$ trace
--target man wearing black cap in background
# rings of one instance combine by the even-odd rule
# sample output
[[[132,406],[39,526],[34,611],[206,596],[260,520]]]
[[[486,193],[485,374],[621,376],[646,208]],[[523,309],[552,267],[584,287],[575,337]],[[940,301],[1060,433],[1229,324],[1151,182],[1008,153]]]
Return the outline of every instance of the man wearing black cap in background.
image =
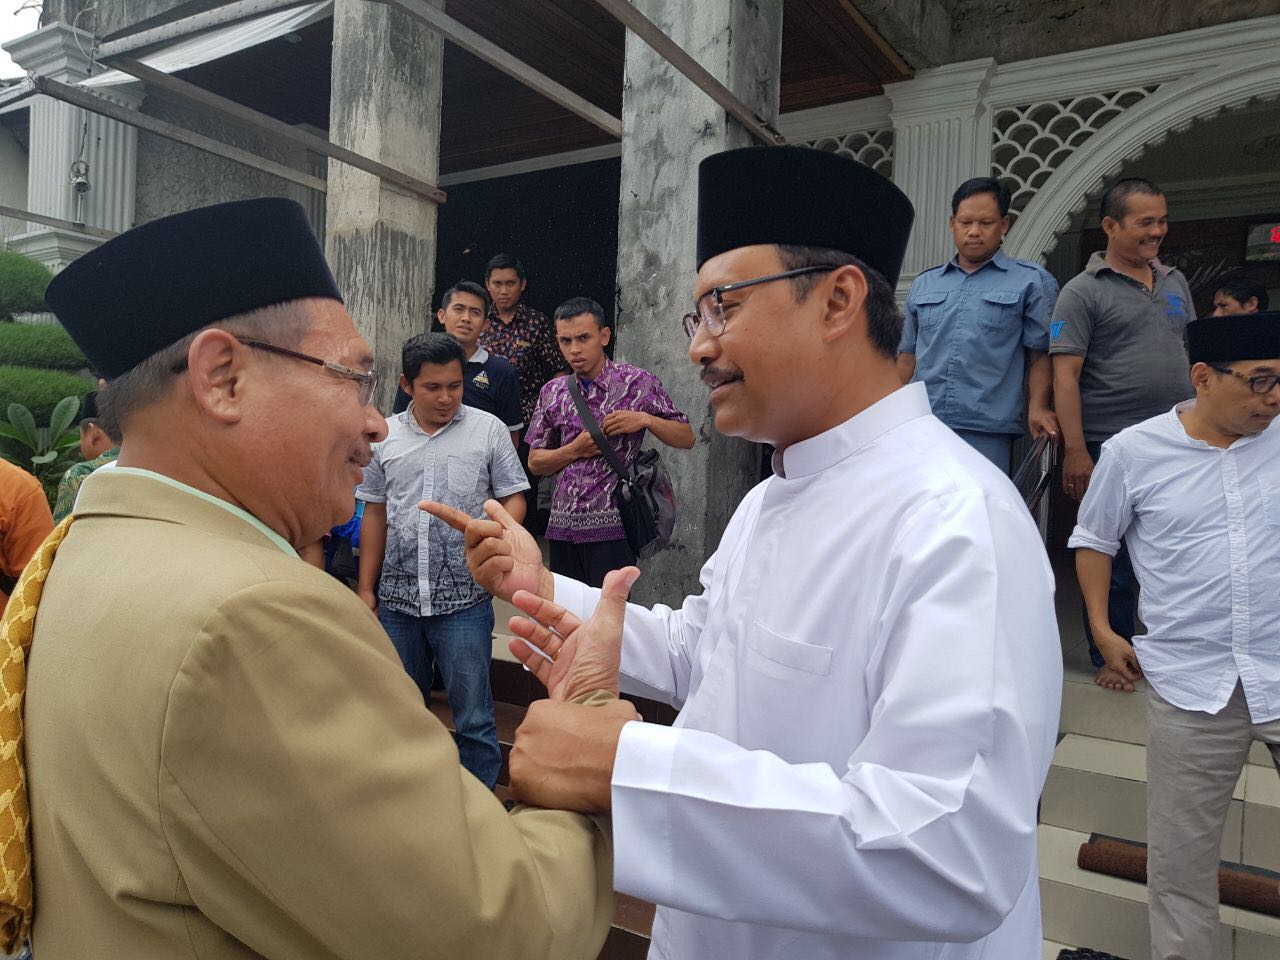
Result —
[[[496,593],[515,597],[516,604],[569,639],[517,621],[519,631],[557,660],[554,666],[513,641],[512,650],[552,689],[553,700],[534,702],[511,755],[512,786],[533,802],[613,811],[616,889],[658,902],[650,957],[671,960],[802,958],[806,960],[1026,960],[1042,951],[1037,878],[1036,804],[1054,749],[1062,678],[1051,572],[1035,526],[1009,480],[932,415],[923,384],[901,385],[894,361],[903,323],[892,296],[913,213],[901,191],[865,166],[805,147],[736,149],[701,163],[695,310],[685,321],[719,431],[775,446],[774,475],[745,497],[700,576],[704,591],[677,610],[629,605],[621,645],[622,686],[681,707],[675,727],[635,722],[604,730],[565,696],[577,693],[565,666],[619,641],[605,630],[574,627],[601,593],[543,570],[534,541],[491,505],[493,519],[466,523],[473,574]],[[611,573],[604,593],[636,573]]]
[[[45,299],[91,361],[110,378],[101,412],[125,429],[118,468],[91,478],[72,517],[56,530],[18,588],[27,611],[0,626],[0,640],[18,647],[38,605],[30,653],[23,735],[30,796],[36,904],[33,946],[41,960],[327,958],[594,958],[612,916],[607,837],[601,826],[575,813],[505,810],[496,797],[460,766],[453,739],[428,711],[374,615],[351,592],[294,554],[353,513],[353,490],[386,423],[371,403],[376,381],[370,351],[346,311],[300,205],[271,199],[221,205],[155,221],[120,236],[69,265],[50,285]],[[30,905],[11,901],[10,950],[19,940]],[[635,711],[615,700],[598,708],[600,722],[617,724]],[[19,837],[0,837],[9,871],[14,841],[25,836],[23,811],[14,806]]]
[[[1271,424],[1280,410],[1280,312],[1207,318],[1187,326],[1193,398],[1119,433],[1104,444],[1068,546],[1076,548],[1077,571],[1097,644],[1109,666],[1131,682],[1144,674],[1148,682],[1147,819],[1149,909],[1153,960],[1212,960],[1219,955],[1218,868],[1223,830],[1232,794],[1254,738],[1265,742],[1280,769],[1280,429]],[[1107,599],[1111,562],[1123,542],[1127,545],[1141,589],[1140,617],[1148,632],[1129,643],[1109,624]]]

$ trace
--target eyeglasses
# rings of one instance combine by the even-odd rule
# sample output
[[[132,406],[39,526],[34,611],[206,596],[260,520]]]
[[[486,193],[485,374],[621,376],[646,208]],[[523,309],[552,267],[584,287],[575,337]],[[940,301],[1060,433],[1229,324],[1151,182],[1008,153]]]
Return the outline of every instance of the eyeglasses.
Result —
[[[717,337],[723,333],[726,321],[724,314],[723,294],[766,283],[813,273],[839,269],[838,265],[810,265],[771,275],[754,278],[712,288],[696,300],[694,312],[685,315],[682,319],[683,328],[691,341],[702,324],[711,335]]]
[[[1261,375],[1251,377],[1229,368],[1210,364],[1213,369],[1221,373],[1229,374],[1245,382],[1254,394],[1263,395],[1270,393],[1280,382],[1280,376],[1272,375]]]
[[[358,399],[361,407],[370,404],[379,382],[379,373],[374,369],[360,371],[329,360],[319,358],[267,342],[231,335],[242,345],[267,352],[300,360],[320,366],[340,376],[357,382],[359,386]],[[179,373],[186,369],[187,362],[185,357],[171,369],[173,373]]]

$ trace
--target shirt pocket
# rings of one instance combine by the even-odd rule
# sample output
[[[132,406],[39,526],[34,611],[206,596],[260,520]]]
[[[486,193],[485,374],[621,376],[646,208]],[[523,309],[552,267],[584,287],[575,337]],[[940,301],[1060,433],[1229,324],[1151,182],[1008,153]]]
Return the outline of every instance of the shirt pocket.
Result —
[[[475,456],[451,456],[448,461],[447,472],[447,484],[450,492],[454,495],[460,497],[469,497],[475,494],[479,479],[481,460]]]
[[[925,292],[914,297],[913,304],[916,312],[919,329],[926,329],[935,327],[941,322],[945,309],[945,304],[948,294],[944,292]]]
[[[1017,291],[989,291],[981,295],[979,323],[984,329],[1015,331],[1020,329],[1019,305],[1021,297]]]
[[[1259,475],[1257,480],[1260,491],[1260,498],[1267,526],[1273,529],[1280,529],[1280,486],[1270,480],[1265,476]]]
[[[763,624],[756,619],[746,639],[746,663],[755,670],[776,679],[805,683],[815,683],[830,674],[834,651],[827,647],[788,637]]]

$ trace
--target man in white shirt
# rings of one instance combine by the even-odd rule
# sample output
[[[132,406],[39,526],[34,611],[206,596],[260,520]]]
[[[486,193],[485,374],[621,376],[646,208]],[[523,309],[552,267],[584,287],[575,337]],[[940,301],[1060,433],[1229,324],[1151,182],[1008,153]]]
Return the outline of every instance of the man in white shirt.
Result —
[[[775,445],[774,474],[744,498],[701,576],[703,591],[678,608],[627,606],[621,654],[622,686],[681,707],[674,727],[632,722],[608,732],[562,699],[578,684],[568,664],[598,654],[611,638],[594,622],[576,629],[603,593],[543,570],[535,543],[490,503],[491,520],[467,524],[468,561],[478,581],[516,601],[568,641],[526,623],[519,631],[557,660],[555,667],[515,642],[512,647],[554,694],[532,706],[511,756],[512,785],[526,801],[613,810],[616,889],[657,902],[651,960],[926,960],[1025,959],[1042,951],[1036,864],[1036,805],[1055,742],[1062,678],[1050,570],[1033,522],[1008,479],[932,415],[923,384],[900,385],[894,361],[903,323],[892,297],[913,213],[899,189],[861,164],[807,147],[730,150],[701,164],[696,309],[684,322],[721,432]],[[633,571],[611,574],[603,596],[614,597]]]
[[[1068,545],[1077,549],[1077,571],[1098,646],[1110,666],[1131,681],[1145,674],[1148,681],[1148,879],[1153,960],[1213,960],[1219,943],[1218,872],[1220,843],[1232,793],[1253,739],[1264,740],[1280,766],[1280,521],[1280,430],[1270,425],[1280,409],[1280,312],[1211,318],[1187,326],[1194,399],[1125,430],[1104,445]],[[1124,540],[1141,586],[1141,618],[1148,631],[1128,644],[1107,622],[1107,598],[1111,560]]]

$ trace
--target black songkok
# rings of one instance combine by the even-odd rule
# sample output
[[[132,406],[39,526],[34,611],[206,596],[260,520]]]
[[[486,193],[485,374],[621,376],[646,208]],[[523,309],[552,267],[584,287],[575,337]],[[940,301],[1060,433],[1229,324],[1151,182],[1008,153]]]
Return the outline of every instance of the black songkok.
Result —
[[[68,265],[48,286],[44,299],[96,369],[109,379],[125,373],[150,356],[211,323],[266,306],[309,297],[342,299],[301,205],[285,198],[264,198],[210,206],[156,220],[123,233]]]
[[[862,163],[810,147],[785,146],[781,147],[751,147],[714,154],[703,160],[699,169],[697,264],[699,270],[708,259],[731,249],[758,244],[796,245],[829,248],[849,253],[880,272],[892,287],[898,280],[914,215],[912,204],[897,186]]]
[[[1275,360],[1280,358],[1280,311],[1231,315],[1206,318],[1192,322],[1187,327],[1188,351],[1191,363],[1226,363],[1248,360]]]

